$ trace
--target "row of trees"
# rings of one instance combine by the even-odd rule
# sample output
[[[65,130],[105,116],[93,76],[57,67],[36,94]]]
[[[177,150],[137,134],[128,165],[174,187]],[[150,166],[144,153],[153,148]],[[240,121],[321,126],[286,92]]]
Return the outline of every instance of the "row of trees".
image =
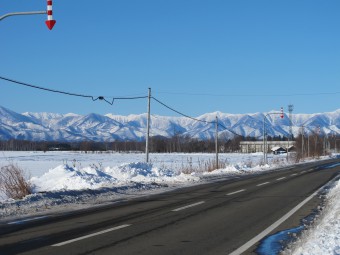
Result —
[[[8,140],[6,141],[0,141],[0,151],[50,151],[54,150],[69,151],[82,151],[86,152],[95,151],[136,152],[145,152],[145,141],[125,141],[103,142],[84,141],[78,142],[59,142],[12,140]],[[159,153],[186,152],[191,153],[198,152],[215,152],[215,140],[200,140],[191,138],[187,136],[176,135],[170,138],[158,137],[150,137],[149,148],[150,152]],[[319,157],[322,155],[326,155],[333,151],[340,149],[340,136],[335,136],[329,137],[325,136],[321,136],[313,132],[312,134],[303,136],[301,134],[295,138],[296,146],[297,158],[312,157]],[[219,152],[238,152],[240,149],[240,141],[251,141],[255,138],[238,136],[231,139],[218,140]],[[284,140],[287,138],[281,137],[269,137],[267,141],[274,140]]]
[[[333,152],[337,153],[340,148],[340,136],[322,136],[316,133],[312,133],[306,136],[301,134],[294,140],[296,141],[295,145],[298,159],[302,159],[308,157],[317,158],[324,155],[328,155]]]
[[[14,140],[8,140],[6,141],[0,141],[0,151],[52,151],[56,150],[65,151],[82,151],[86,152],[95,151],[108,151],[123,152],[136,151],[145,152],[145,141],[125,141],[103,142],[84,141],[78,142],[62,142],[36,141]],[[157,153],[188,152],[188,153],[201,152],[215,152],[215,140],[200,140],[191,138],[187,136],[175,136],[171,138],[157,137],[151,137],[149,143],[149,151]],[[219,148],[220,152],[232,152],[239,151],[239,142],[244,139],[241,137],[235,137],[237,138],[219,141]]]

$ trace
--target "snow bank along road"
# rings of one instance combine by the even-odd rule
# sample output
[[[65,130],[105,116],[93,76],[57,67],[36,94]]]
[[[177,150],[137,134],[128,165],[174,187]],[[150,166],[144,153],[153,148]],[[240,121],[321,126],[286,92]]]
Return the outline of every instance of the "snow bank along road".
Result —
[[[64,214],[41,217],[15,222],[5,222],[0,224],[0,254],[159,254],[251,254],[255,249],[260,238],[270,232],[274,233],[283,228],[288,228],[299,223],[299,219],[311,213],[311,209],[318,203],[317,198],[311,195],[330,180],[340,173],[339,159],[330,161],[316,162],[289,168],[285,170],[234,180],[226,180],[177,190],[170,192],[132,200],[97,208]],[[298,210],[292,210],[303,201],[308,202]],[[279,219],[289,218],[282,223]]]

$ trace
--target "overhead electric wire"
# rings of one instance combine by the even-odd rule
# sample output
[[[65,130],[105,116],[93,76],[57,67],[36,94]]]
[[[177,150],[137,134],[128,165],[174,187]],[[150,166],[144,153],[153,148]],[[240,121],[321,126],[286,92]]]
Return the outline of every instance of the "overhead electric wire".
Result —
[[[153,99],[157,102],[170,110],[179,114],[182,116],[190,119],[196,121],[208,124],[216,124],[216,121],[207,121],[198,119],[185,114],[167,105],[154,97],[151,98]],[[237,136],[244,137],[244,136],[237,133],[229,128],[226,127],[218,121],[217,124],[225,130],[226,130],[233,134]]]
[[[113,105],[115,99],[116,100],[129,100],[138,99],[147,98],[147,96],[129,97],[112,97],[96,96],[80,94],[63,91],[59,90],[51,89],[44,87],[38,86],[23,82],[8,78],[0,76],[0,79],[13,83],[29,87],[36,89],[42,90],[50,92],[62,94],[72,96],[87,98],[91,98],[93,102],[94,101],[101,100],[106,102],[111,105]],[[112,101],[107,100],[106,98],[112,98]]]
[[[90,98],[94,101],[101,100],[113,106],[114,100],[127,100],[144,99],[149,97],[147,96],[142,96],[126,97],[98,96],[87,95],[75,93],[68,92],[59,90],[51,89],[19,81],[1,76],[0,75],[0,79],[13,83],[33,88],[50,92],[62,94],[66,95],[79,97]],[[208,121],[195,118],[183,113],[164,103],[152,96],[151,98],[166,108],[182,116],[198,122],[209,124],[216,124],[216,121]],[[235,135],[243,137],[245,136],[238,134],[234,131],[229,128],[226,127],[218,121],[217,124],[226,130],[230,132]],[[191,94],[194,95],[208,95],[206,94]],[[107,100],[107,98],[109,98],[113,100],[111,101]],[[340,93],[340,92],[336,92],[336,93]],[[177,93],[173,93],[171,94],[175,94]],[[188,92],[187,95],[189,95]],[[323,93],[326,94],[328,93]]]
[[[178,92],[173,92],[159,91],[161,92],[156,92],[156,94],[164,94],[175,95],[194,96],[202,96],[221,97],[281,97],[300,96],[308,96],[327,95],[333,95],[340,94],[340,92],[339,91],[333,92],[324,92],[306,93],[302,93],[282,94],[220,94],[200,93]]]
[[[199,122],[210,124],[214,124],[216,122],[214,121],[212,122],[198,119],[190,116],[178,111],[162,102],[154,97],[151,98],[153,99],[160,104],[172,111],[177,113],[178,114],[182,116],[193,120]]]

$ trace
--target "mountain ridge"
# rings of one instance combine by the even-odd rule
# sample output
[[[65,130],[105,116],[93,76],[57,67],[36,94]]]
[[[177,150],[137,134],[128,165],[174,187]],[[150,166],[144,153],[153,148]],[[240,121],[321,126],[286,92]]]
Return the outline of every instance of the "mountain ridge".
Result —
[[[126,116],[109,113],[104,115],[93,113],[83,115],[71,113],[66,114],[42,112],[38,113],[27,112],[20,114],[4,107],[0,106],[0,140],[16,139],[38,141],[79,141],[88,140],[101,142],[100,141],[132,140],[140,141],[145,139],[147,120],[147,114],[131,114]],[[289,117],[285,114],[282,120],[278,114],[263,113],[235,114],[219,112],[206,113],[195,118],[201,121],[197,121],[184,117],[178,117],[155,115],[151,115],[151,124],[150,135],[153,136],[171,137],[179,134],[202,140],[209,139],[213,139],[215,135],[215,127],[214,123],[208,123],[215,121],[215,117],[218,116],[219,122],[219,137],[227,139],[236,135],[249,136],[261,139],[263,135],[263,122],[265,114],[266,116],[266,130],[268,135],[273,136],[288,136],[289,132]],[[304,126],[305,133],[312,133],[319,129],[321,134],[326,135],[340,135],[340,108],[332,112],[309,114],[292,114],[292,125],[293,135],[296,136],[301,132],[301,127]]]

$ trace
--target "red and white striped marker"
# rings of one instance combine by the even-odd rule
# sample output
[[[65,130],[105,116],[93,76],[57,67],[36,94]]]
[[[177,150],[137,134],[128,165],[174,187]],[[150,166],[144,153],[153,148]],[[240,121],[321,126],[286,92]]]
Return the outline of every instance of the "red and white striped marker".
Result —
[[[281,114],[280,116],[283,120],[284,116],[283,107],[281,107]]]
[[[56,22],[56,20],[53,20],[52,11],[52,0],[47,0],[47,20],[45,22],[47,26],[51,31],[54,26]]]

